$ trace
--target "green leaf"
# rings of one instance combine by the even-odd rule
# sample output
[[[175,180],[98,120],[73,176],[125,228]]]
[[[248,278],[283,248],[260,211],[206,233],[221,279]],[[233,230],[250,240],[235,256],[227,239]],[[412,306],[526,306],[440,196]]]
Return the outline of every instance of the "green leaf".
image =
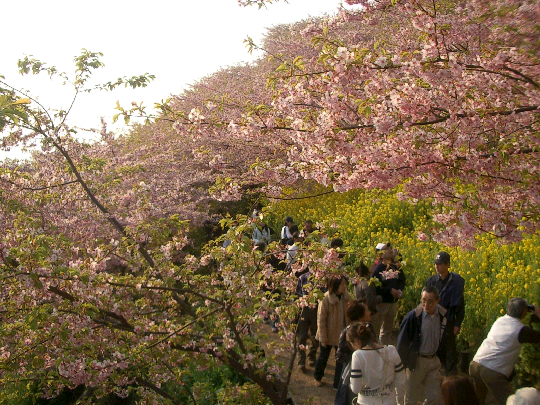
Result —
[[[287,63],[285,62],[281,64],[276,70],[276,72],[288,71],[286,70],[288,70]]]
[[[15,105],[22,104],[30,104],[31,102],[32,101],[28,98],[23,98],[19,99],[12,103]]]
[[[371,106],[370,107],[369,105],[365,107],[364,111],[364,115],[367,117],[369,117],[370,116],[372,111]]]

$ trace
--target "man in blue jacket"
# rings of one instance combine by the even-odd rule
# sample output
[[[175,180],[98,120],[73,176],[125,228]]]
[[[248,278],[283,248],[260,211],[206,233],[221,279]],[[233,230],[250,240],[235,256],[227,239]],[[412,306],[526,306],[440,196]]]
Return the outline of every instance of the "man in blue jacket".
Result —
[[[440,297],[440,305],[447,309],[446,346],[445,350],[446,356],[446,360],[444,364],[445,371],[447,376],[457,374],[457,369],[458,359],[456,345],[456,336],[459,334],[465,313],[464,286],[464,279],[455,272],[449,272],[450,262],[450,255],[446,252],[442,251],[437,254],[434,262],[435,264],[436,274],[429,278],[426,282],[426,286],[434,286],[438,289]]]
[[[445,331],[447,320],[445,315],[447,311],[439,305],[440,299],[438,290],[432,286],[423,287],[421,298],[421,305],[409,312],[402,321],[398,338],[397,349],[404,366],[409,369],[405,400],[405,405],[414,405],[426,399],[425,405],[442,405],[440,383],[441,377],[440,373],[441,361],[444,357],[444,349]]]

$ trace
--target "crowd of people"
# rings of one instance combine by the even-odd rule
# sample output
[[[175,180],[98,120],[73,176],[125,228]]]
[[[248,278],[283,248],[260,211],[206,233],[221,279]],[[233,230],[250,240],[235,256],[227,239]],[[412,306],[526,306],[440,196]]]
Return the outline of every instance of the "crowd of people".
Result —
[[[323,386],[324,373],[333,347],[336,357],[336,366],[332,385],[336,392],[335,405],[355,404],[456,405],[471,405],[484,404],[489,393],[499,405],[540,404],[540,392],[535,388],[523,388],[514,393],[510,382],[522,343],[540,343],[540,333],[521,321],[530,311],[537,321],[540,316],[540,308],[529,304],[522,298],[514,298],[509,301],[506,315],[497,319],[470,364],[469,376],[459,375],[456,339],[465,316],[465,280],[450,268],[450,254],[441,250],[434,259],[435,274],[427,279],[421,292],[419,305],[408,312],[400,323],[396,346],[391,345],[397,304],[406,286],[406,278],[401,265],[399,252],[389,242],[375,245],[376,259],[370,267],[362,262],[356,270],[360,278],[351,290],[355,296],[350,296],[347,277],[342,273],[329,276],[326,286],[320,287],[325,296],[316,307],[307,306],[302,309],[297,322],[298,365],[305,374],[308,358],[316,386]],[[280,233],[281,241],[286,251],[286,261],[279,261],[274,256],[275,265],[281,264],[283,270],[295,262],[298,250],[314,230],[312,221],[306,221],[301,231],[291,217],[287,217]],[[308,293],[305,288],[311,281],[309,269],[305,268],[294,275],[298,277],[297,295],[301,296]],[[254,232],[253,242],[263,250],[267,241],[257,240],[260,232]],[[329,241],[330,247],[338,249],[344,245],[340,238]],[[278,331],[273,322],[272,329]]]

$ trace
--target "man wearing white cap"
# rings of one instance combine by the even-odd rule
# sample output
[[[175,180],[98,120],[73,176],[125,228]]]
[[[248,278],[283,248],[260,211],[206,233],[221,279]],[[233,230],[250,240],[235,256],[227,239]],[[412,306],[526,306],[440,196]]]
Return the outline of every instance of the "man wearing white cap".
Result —
[[[371,268],[370,269],[370,274],[372,274],[375,268],[378,265],[382,262],[382,256],[385,252],[386,251],[392,248],[391,244],[392,243],[389,242],[385,243],[378,243],[375,248],[376,253],[376,257],[374,262]]]

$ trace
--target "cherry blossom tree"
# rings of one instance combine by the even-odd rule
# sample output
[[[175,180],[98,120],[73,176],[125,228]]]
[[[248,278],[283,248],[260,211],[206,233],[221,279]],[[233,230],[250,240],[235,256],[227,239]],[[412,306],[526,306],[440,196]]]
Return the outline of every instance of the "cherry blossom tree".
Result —
[[[506,3],[404,2],[367,2],[355,10],[342,9],[332,18],[272,28],[260,47],[248,39],[248,46],[266,50],[269,60],[261,60],[241,81],[261,83],[261,78],[252,75],[267,72],[267,85],[272,94],[260,89],[246,98],[226,91],[236,84],[213,88],[218,97],[206,96],[216,114],[198,109],[179,108],[175,100],[170,105],[176,130],[194,134],[199,139],[215,138],[263,143],[270,138],[280,144],[279,156],[257,162],[243,178],[218,179],[216,190],[224,198],[239,198],[246,184],[263,184],[262,193],[276,197],[303,178],[333,187],[338,192],[360,187],[389,189],[403,185],[402,197],[413,201],[432,198],[439,227],[426,229],[424,234],[448,245],[474,246],[476,234],[489,233],[504,243],[519,240],[523,232],[534,232],[538,225],[538,116],[537,3],[533,1],[506,7]],[[244,108],[233,113],[230,105]]]
[[[317,290],[301,300],[295,301],[296,278],[293,272],[275,273],[262,252],[253,249],[250,237],[253,227],[264,225],[259,218],[240,217],[223,220],[223,226],[230,229],[228,234],[206,246],[201,257],[186,254],[188,219],[201,198],[188,194],[187,182],[193,189],[198,181],[208,187],[210,170],[225,170],[204,161],[191,162],[188,170],[185,161],[195,154],[192,147],[223,149],[217,133],[199,144],[193,134],[169,127],[157,132],[167,121],[166,115],[154,125],[150,134],[144,126],[136,127],[128,138],[116,138],[103,127],[100,142],[86,143],[78,140],[66,120],[69,110],[54,116],[34,99],[2,82],[2,123],[4,148],[20,144],[42,146],[28,161],[4,161],[0,170],[0,221],[3,236],[0,242],[0,273],[4,287],[0,295],[0,314],[4,324],[0,354],[0,378],[3,384],[27,381],[37,382],[47,396],[55,396],[65,387],[87,386],[86,401],[112,393],[123,397],[134,391],[142,403],[178,403],[170,389],[186,387],[183,381],[192,363],[206,368],[214,361],[223,363],[252,380],[273,404],[286,403],[296,347],[293,320],[302,306],[315,303]],[[339,266],[336,253],[315,243],[308,251],[299,253],[296,268],[309,265],[318,280]],[[87,89],[91,69],[101,66],[98,54],[85,51],[77,60],[77,77],[73,81],[76,93]],[[281,316],[281,340],[265,348],[257,332],[263,318],[275,310]],[[56,70],[28,57],[21,65],[22,70],[57,74]],[[282,365],[276,357],[285,350],[292,360]],[[268,144],[253,146],[254,156],[262,156]],[[190,112],[186,119],[202,123],[201,113]],[[280,297],[262,289],[269,284],[280,290]],[[147,82],[149,78],[137,77],[134,88]],[[232,242],[225,250],[220,246],[225,237]],[[277,245],[270,250],[284,258]],[[113,86],[133,79],[120,79]],[[195,403],[196,393],[188,392]],[[235,105],[231,111],[244,111]],[[178,98],[175,107],[185,102]]]
[[[294,360],[294,330],[290,323],[300,307],[316,301],[316,288],[305,299],[294,300],[295,274],[273,272],[260,252],[252,250],[250,235],[253,226],[263,226],[259,219],[238,218],[223,220],[230,233],[209,244],[199,258],[186,253],[188,223],[206,219],[212,198],[237,199],[249,189],[277,197],[302,179],[333,187],[338,192],[359,188],[403,188],[403,199],[432,199],[440,227],[424,231],[445,244],[471,247],[478,233],[489,233],[508,243],[538,229],[540,188],[538,168],[539,128],[539,7],[536,1],[392,1],[362,2],[357,10],[340,9],[334,17],[272,28],[260,47],[248,39],[248,46],[264,49],[269,56],[251,65],[226,68],[196,83],[191,89],[158,106],[161,111],[153,123],[137,126],[125,137],[116,137],[103,127],[99,143],[80,142],[66,120],[69,110],[54,114],[0,79],[0,125],[3,149],[18,145],[41,146],[29,161],[4,161],[0,168],[1,277],[5,288],[0,293],[0,312],[3,322],[0,370],[2,381],[37,380],[48,395],[82,384],[92,388],[94,396],[135,391],[146,402],[176,401],[168,390],[170,384],[182,387],[188,361],[207,366],[210,359],[222,362],[254,381],[273,403],[285,403],[292,362],[283,367],[274,356],[288,350]],[[94,86],[89,83],[91,70],[101,67],[100,54],[85,51],[76,60],[75,79],[29,57],[20,62],[21,71],[58,76],[73,84],[75,93],[95,89],[112,89],[118,85],[145,86],[152,76],[143,75]],[[315,243],[299,255],[295,267],[309,266],[317,282],[340,266],[337,253]],[[280,312],[282,339],[272,352],[257,336],[257,326],[270,311]],[[260,289],[269,282],[284,293],[277,302]],[[117,106],[123,118],[145,113],[141,104],[127,110]],[[233,242],[225,250],[219,244],[226,238]],[[263,6],[267,1],[241,1]],[[276,245],[269,250],[279,256]]]
[[[306,27],[303,32],[319,50],[318,69],[305,66],[313,60],[298,59],[279,70],[273,82],[276,87],[275,97],[265,119],[277,128],[287,128],[294,144],[288,151],[289,164],[286,169],[323,184],[332,185],[337,192],[359,187],[388,189],[404,183],[403,198],[414,200],[432,198],[439,213],[434,217],[442,226],[430,231],[435,239],[450,245],[472,246],[476,234],[489,233],[506,242],[518,241],[523,231],[532,232],[538,229],[539,175],[538,170],[539,132],[539,6],[537,1],[514,2],[460,1],[350,1],[349,4],[360,4],[359,9],[341,9],[336,16]],[[357,35],[342,35],[345,28],[355,31]]]

